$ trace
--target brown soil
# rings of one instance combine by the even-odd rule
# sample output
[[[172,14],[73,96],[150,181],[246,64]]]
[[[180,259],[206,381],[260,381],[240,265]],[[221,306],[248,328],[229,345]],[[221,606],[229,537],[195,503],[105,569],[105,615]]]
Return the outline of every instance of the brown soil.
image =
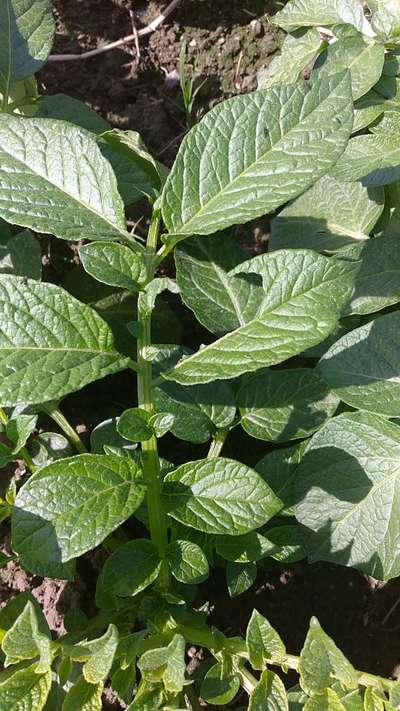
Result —
[[[86,61],[48,64],[39,75],[42,93],[66,93],[86,102],[116,126],[140,131],[152,151],[166,163],[171,163],[187,127],[176,76],[181,39],[188,43],[189,64],[205,82],[196,105],[196,115],[200,115],[217,101],[230,95],[255,88],[257,71],[271,60],[281,41],[281,34],[270,25],[267,12],[275,10],[273,0],[182,0],[180,8],[150,38],[140,42],[140,58],[132,47],[110,52]],[[200,596],[211,600],[213,624],[230,634],[243,634],[252,609],[256,607],[275,625],[291,652],[299,653],[311,615],[316,615],[322,625],[357,667],[370,672],[397,677],[400,665],[398,634],[400,626],[400,606],[394,607],[400,596],[400,580],[383,585],[356,571],[326,564],[300,565],[261,571],[255,585],[238,599],[228,600],[222,571],[216,569],[212,578],[201,586]],[[57,25],[55,52],[75,52],[93,48],[132,32],[131,9],[138,29],[157,16],[166,3],[136,0],[55,0]],[[72,584],[29,576],[14,562],[0,570],[0,607],[17,593],[29,588],[41,603],[54,634],[63,633],[63,620],[66,610],[81,607],[93,615],[92,598],[99,551],[80,562],[77,582]],[[123,374],[97,384],[67,399],[64,404],[67,414],[86,431],[103,418],[99,412],[99,400],[105,417],[117,414],[125,404],[130,406],[129,395],[133,388],[131,376]],[[241,433],[226,450],[227,455],[240,457],[243,450],[250,465],[265,454],[265,446]],[[72,266],[73,259],[65,257],[64,246],[55,246],[49,272],[51,280],[61,280],[63,268]],[[204,450],[175,440],[175,461],[201,457]],[[248,229],[249,249],[257,251],[266,239],[262,220]],[[190,326],[184,331],[196,345],[204,337],[185,311],[184,317]],[[118,711],[123,708],[109,693],[104,701],[104,708]],[[162,440],[162,454],[166,455],[173,441],[167,437]]]

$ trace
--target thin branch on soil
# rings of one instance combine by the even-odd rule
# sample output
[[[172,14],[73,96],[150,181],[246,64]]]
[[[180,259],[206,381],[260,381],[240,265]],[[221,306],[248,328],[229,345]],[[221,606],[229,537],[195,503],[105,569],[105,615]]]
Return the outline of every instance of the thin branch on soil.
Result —
[[[395,611],[400,603],[400,596],[399,596],[386,615],[382,621],[382,626],[385,626],[391,616]]]
[[[138,41],[138,37],[142,37],[152,33],[158,28],[175,9],[179,4],[181,0],[173,0],[161,14],[145,27],[133,33],[113,42],[92,50],[78,54],[57,54],[49,56],[49,61],[73,61],[87,59],[101,54],[130,43]]]

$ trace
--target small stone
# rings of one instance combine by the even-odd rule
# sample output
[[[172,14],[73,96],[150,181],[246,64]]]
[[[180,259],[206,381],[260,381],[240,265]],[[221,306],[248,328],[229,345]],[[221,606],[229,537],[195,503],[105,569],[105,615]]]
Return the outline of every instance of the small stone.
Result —
[[[263,27],[260,21],[256,19],[255,19],[250,22],[250,28],[255,36],[259,36],[261,35],[263,31]]]
[[[196,47],[197,45],[196,39],[193,38],[189,43],[189,47]]]

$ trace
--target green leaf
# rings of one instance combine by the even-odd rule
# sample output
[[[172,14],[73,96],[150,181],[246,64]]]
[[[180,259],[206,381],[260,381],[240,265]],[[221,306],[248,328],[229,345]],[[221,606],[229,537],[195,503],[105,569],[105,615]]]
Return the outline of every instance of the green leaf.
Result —
[[[9,237],[4,237],[0,236],[0,274],[13,274],[39,280],[41,279],[42,268],[41,253],[40,245],[36,237],[27,229],[17,234]]]
[[[381,77],[385,56],[384,46],[375,42],[366,42],[361,35],[354,35],[342,38],[328,47],[325,53],[320,56],[317,62],[316,70],[320,78],[336,74],[346,69],[350,71],[353,100],[355,100],[366,94],[376,83]]]
[[[399,138],[400,116],[397,116],[396,121],[392,121],[392,131],[383,130],[372,134],[357,136],[350,140],[345,151],[332,170],[332,174],[338,181],[351,182],[362,179],[362,184],[368,187],[374,187],[392,183],[400,178],[400,142]],[[396,112],[391,112],[394,116]]]
[[[140,135],[135,131],[125,131],[113,129],[102,134],[100,146],[103,154],[110,162],[116,174],[120,193],[127,206],[147,195],[153,201],[162,186],[167,169],[151,156]]]
[[[13,454],[17,454],[20,450],[27,442],[30,436],[35,431],[37,420],[37,415],[24,415],[23,414],[12,418],[8,422],[5,428],[5,434],[7,438],[13,445],[12,450]]]
[[[155,682],[162,680],[166,690],[172,693],[177,693],[182,691],[185,681],[185,673],[186,669],[185,660],[185,640],[182,635],[175,634],[168,646],[149,650],[142,654],[138,662],[138,666],[144,679]]]
[[[337,679],[345,688],[354,689],[358,687],[358,674],[347,659],[330,638],[321,628],[317,619],[313,617],[310,622],[310,627],[300,656],[299,669],[301,687],[309,694],[320,694]]]
[[[270,543],[274,545],[274,551],[271,552],[270,557],[282,564],[287,565],[307,558],[307,551],[304,546],[303,535],[302,528],[298,525],[277,525],[265,532],[265,536]]]
[[[36,403],[60,398],[92,381],[126,368],[128,360],[115,351],[112,334],[106,323],[89,307],[80,303],[61,288],[53,285],[30,281],[11,276],[0,276],[0,300],[4,317],[0,333],[0,399],[3,405],[13,405],[19,403]]]
[[[361,244],[342,250],[340,255],[355,260],[360,260],[361,264],[355,282],[355,289],[352,297],[344,313],[363,315],[376,312],[400,301],[400,247],[398,236],[389,234],[378,239],[371,239]]]
[[[258,528],[265,523],[281,509],[281,503],[257,473],[245,465],[230,459],[220,457],[212,459],[200,460],[184,464],[167,475],[164,480],[163,495],[164,505],[169,515],[185,525],[207,533],[239,535]]]
[[[160,438],[164,436],[167,432],[171,431],[174,425],[175,417],[173,413],[164,412],[160,412],[156,414],[151,416],[149,420],[149,425],[154,433],[156,437]]]
[[[152,684],[143,684],[142,682],[134,700],[127,709],[127,711],[159,711],[163,702],[162,686],[159,684],[156,685]]]
[[[12,546],[21,558],[22,564],[37,574],[55,576],[50,571],[59,564],[70,560],[93,548],[101,542],[136,510],[144,498],[145,488],[141,479],[141,471],[132,459],[112,456],[82,454],[68,459],[57,461],[42,469],[25,483],[18,493],[12,517]]]
[[[238,692],[240,687],[240,682],[238,676],[230,671],[227,671],[222,663],[217,663],[210,668],[206,674],[203,680],[200,691],[201,698],[209,704],[214,705],[224,705],[229,703],[234,699]]]
[[[316,29],[312,28],[305,31],[303,30],[295,31],[293,35],[287,35],[282,45],[280,54],[272,59],[267,68],[261,70],[258,75],[258,89],[265,89],[275,84],[289,84],[294,83],[298,80],[301,73],[310,63],[326,44],[321,38],[320,34]]]
[[[100,589],[110,595],[126,597],[135,595],[147,587],[157,578],[161,565],[157,549],[148,539],[135,539],[120,546],[110,555],[102,569],[98,582]]]
[[[91,654],[90,658],[85,663],[82,670],[85,681],[93,685],[104,683],[108,676],[116,653],[119,639],[119,634],[116,626],[111,623],[103,636],[95,640],[89,642],[85,642],[85,646],[90,650]]]
[[[229,274],[230,271],[246,260],[246,255],[234,238],[227,234],[221,234],[215,239],[211,236],[188,238],[175,251],[176,276],[182,300],[194,313],[196,317],[208,330],[220,336],[245,324],[256,314],[263,295],[261,284],[256,281]]]
[[[367,687],[364,697],[364,711],[384,711],[387,707],[383,700],[375,691],[372,687]]]
[[[100,423],[92,430],[90,438],[91,450],[95,453],[103,454],[105,450],[105,446],[111,446],[130,451],[134,451],[137,447],[137,445],[130,442],[120,435],[117,430],[117,425],[120,418],[114,417],[115,418],[110,418]]]
[[[166,557],[169,564],[172,575],[180,582],[188,584],[197,584],[205,580],[209,574],[209,565],[206,557],[201,548],[196,544],[189,541],[181,540],[177,540],[167,546]]]
[[[10,629],[24,610],[28,601],[30,601],[36,609],[39,616],[43,613],[40,606],[30,591],[26,591],[18,594],[15,597],[8,601],[6,606],[0,609],[0,628],[6,631]]]
[[[389,700],[392,705],[396,707],[400,704],[400,681],[397,681],[393,684],[391,684],[389,692]]]
[[[74,449],[66,438],[62,434],[51,432],[42,432],[34,438],[30,444],[29,449],[31,455],[34,463],[39,467],[42,467],[50,464],[56,460],[66,458],[74,455]]]
[[[329,688],[327,688],[319,694],[308,699],[304,706],[304,711],[346,711],[346,710],[335,691]]]
[[[28,0],[22,3],[18,0],[3,0],[0,6],[0,90],[8,93],[11,82],[29,77],[40,69],[50,53],[54,32],[54,24],[52,14],[52,5],[50,0]]]
[[[283,9],[274,15],[273,22],[286,30],[290,31],[299,27],[307,26],[334,25],[343,23],[352,25],[361,31],[363,26],[364,18],[362,9],[356,0],[290,0]]]
[[[95,684],[89,684],[82,675],[78,680],[69,690],[64,700],[61,711],[99,711],[103,708],[102,701],[103,683]]]
[[[266,255],[260,255],[238,266],[237,271],[244,274],[257,274],[262,276],[264,296],[260,304],[257,316],[241,327],[179,362],[172,370],[164,374],[165,378],[185,384],[193,384],[228,378],[279,363],[321,341],[334,329],[341,311],[351,295],[358,266],[350,263],[336,263],[310,251],[288,250]]]
[[[349,74],[345,73],[316,82],[275,87],[232,98],[216,106],[185,137],[163,191],[162,200],[163,219],[169,232],[182,235],[209,234],[233,224],[243,223],[272,211],[308,188],[336,162],[343,151],[351,131],[353,117]],[[298,158],[299,141],[302,145],[301,162]]]
[[[254,669],[261,670],[265,668],[268,660],[273,660],[279,663],[283,662],[286,657],[286,648],[281,638],[265,617],[262,616],[257,610],[253,610],[253,612],[247,627],[246,636],[246,643],[249,655],[250,662]]]
[[[132,409],[125,410],[119,418],[117,424],[117,430],[120,435],[126,439],[135,442],[148,440],[153,436],[153,431],[149,425],[150,413],[142,408],[130,408]]]
[[[49,118],[61,120],[78,126],[96,134],[106,131],[110,126],[107,121],[81,101],[75,98],[61,93],[41,97],[36,106],[35,117]]]
[[[309,369],[295,369],[293,370],[262,370],[245,380],[237,395],[238,404],[241,416],[241,425],[248,434],[256,438],[269,441],[284,442],[305,437],[317,430],[337,409],[339,400],[318,374]]]
[[[278,675],[271,671],[265,670],[261,676],[258,684],[250,695],[248,711],[281,711],[289,711],[288,701],[285,687]]]
[[[294,484],[297,472],[297,468],[302,458],[306,443],[301,443],[288,448],[273,450],[263,457],[257,464],[255,469],[262,477],[274,492],[284,503],[284,508],[279,515],[293,515],[294,511],[293,506],[296,501],[296,497],[293,484]]]
[[[29,660],[41,656],[36,668],[36,673],[40,674],[45,673],[50,669],[52,661],[51,642],[51,638],[49,629],[41,610],[30,601],[28,601],[25,607],[10,629],[8,629],[2,641],[1,647],[6,656],[4,665],[7,667],[21,660]]]
[[[216,550],[219,555],[226,560],[233,562],[240,563],[256,562],[269,555],[275,550],[275,546],[264,536],[257,532],[253,531],[241,536],[235,536],[223,535],[218,537],[216,543]]]
[[[399,373],[400,369],[399,351],[400,343],[400,312],[393,312],[382,316],[346,334],[332,345],[319,362],[317,367],[318,371],[340,398],[352,407],[392,417],[399,416],[398,401],[400,393]]]
[[[2,683],[0,683],[0,711],[32,711],[42,711],[49,693],[51,682],[51,671],[41,674],[37,673],[37,665],[35,664],[21,670],[10,676]],[[73,711],[78,711],[77,706]]]
[[[126,238],[123,204],[117,190],[116,178],[109,164],[102,156],[94,138],[85,130],[67,123],[51,119],[24,119],[9,114],[0,116],[0,216],[12,223],[28,227],[41,232],[50,233],[67,240],[78,240],[83,238],[95,240],[113,240]]]
[[[248,563],[233,563],[228,561],[226,568],[226,579],[228,590],[230,597],[235,597],[241,595],[253,585],[257,575],[257,568],[256,563],[252,562]]]
[[[383,418],[367,413],[342,414],[329,422],[313,437],[299,466],[296,477],[296,492],[299,502],[296,508],[296,518],[305,528],[307,549],[311,560],[325,560],[358,568],[379,579],[390,579],[400,574],[400,562],[396,552],[395,542],[400,534],[400,525],[397,513],[397,504],[399,488],[398,463],[400,455],[400,428]]]
[[[334,251],[342,247],[366,239],[383,211],[384,201],[384,192],[382,188],[367,188],[356,182],[351,184],[338,181],[331,176],[324,176],[310,189],[281,211],[279,215],[272,220],[271,249],[300,248],[309,248],[318,251]]]
[[[105,242],[96,242],[82,246],[79,251],[80,257],[85,270],[87,272],[97,280],[106,284],[126,289],[135,293],[139,288],[137,282],[141,276],[142,268],[142,261],[138,255],[133,252],[129,247],[116,243],[103,241]]]
[[[380,35],[386,39],[392,37],[393,37],[397,40],[400,33],[400,9],[396,0],[381,0],[379,4],[373,3],[377,6],[375,11],[372,16],[371,23],[373,28],[378,35]],[[373,6],[371,9],[375,9]]]

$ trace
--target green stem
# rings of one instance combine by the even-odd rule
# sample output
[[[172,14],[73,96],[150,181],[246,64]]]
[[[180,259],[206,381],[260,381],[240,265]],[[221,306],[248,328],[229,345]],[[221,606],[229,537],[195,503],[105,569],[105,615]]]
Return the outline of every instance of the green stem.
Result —
[[[71,425],[62,413],[58,408],[54,408],[50,406],[43,405],[42,408],[60,428],[64,433],[76,450],[80,453],[87,453],[87,450],[84,444],[78,434]]]
[[[29,470],[33,473],[35,473],[38,467],[34,463],[29,452],[25,446],[16,453],[15,457],[21,458],[25,463]],[[5,426],[9,423],[9,419],[5,411],[0,407],[0,423]]]
[[[161,477],[157,443],[157,439],[154,435],[148,440],[141,443],[144,476],[147,484],[147,502],[151,540],[158,549],[160,557],[164,559],[168,541],[167,520],[161,504]],[[137,392],[138,406],[153,414],[154,408],[152,393],[152,364],[145,357],[145,352],[151,344],[151,316],[146,309],[142,309],[139,297],[138,304],[138,318],[141,328],[137,343],[137,361],[138,365]],[[155,264],[154,259],[157,243],[160,221],[159,213],[154,213],[150,226],[147,240],[146,253],[147,278],[148,284],[154,277]],[[159,582],[162,587],[167,588],[169,584],[169,571],[164,562],[159,577]]]
[[[225,443],[227,437],[229,433],[229,428],[218,429],[214,436],[207,455],[207,458],[215,458],[219,456],[222,449]]]

